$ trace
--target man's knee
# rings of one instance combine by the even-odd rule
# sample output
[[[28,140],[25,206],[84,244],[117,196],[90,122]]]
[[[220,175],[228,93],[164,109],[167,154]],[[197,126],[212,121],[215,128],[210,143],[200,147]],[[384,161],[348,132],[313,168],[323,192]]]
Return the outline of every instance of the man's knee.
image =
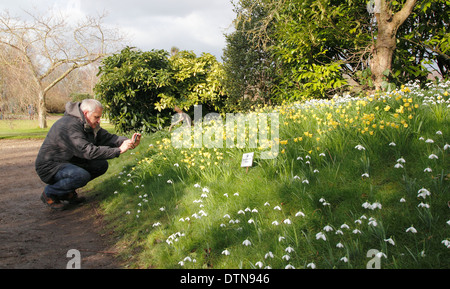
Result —
[[[72,177],[77,180],[80,184],[85,184],[81,186],[83,186],[87,184],[90,180],[91,178],[91,174],[87,171],[83,169],[79,170],[77,170],[76,175]]]
[[[64,165],[66,166],[61,167],[59,171],[56,173],[51,182],[47,183],[50,185],[56,190],[65,191],[71,191],[78,188],[85,186],[91,179],[91,174],[84,169],[75,165],[69,164]]]
[[[109,163],[105,160],[101,160],[103,161],[99,161],[99,171],[100,175],[102,175],[106,173],[109,167]]]
[[[89,166],[88,171],[90,172],[91,176],[92,179],[96,178],[106,173],[108,169],[109,165],[107,161],[105,160],[94,160],[89,162]]]

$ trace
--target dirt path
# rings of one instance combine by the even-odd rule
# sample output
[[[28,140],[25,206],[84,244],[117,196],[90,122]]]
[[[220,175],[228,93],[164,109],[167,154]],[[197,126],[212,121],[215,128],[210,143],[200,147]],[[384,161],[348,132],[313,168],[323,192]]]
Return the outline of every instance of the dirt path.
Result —
[[[114,259],[113,249],[106,247],[106,238],[100,235],[101,217],[96,213],[95,204],[86,204],[67,211],[59,212],[52,211],[41,202],[39,198],[44,188],[44,184],[37,175],[34,169],[34,162],[42,141],[36,140],[0,140],[0,269],[64,269],[71,258],[66,257],[68,250],[77,249],[81,253],[81,269],[105,268],[120,268],[119,262]]]

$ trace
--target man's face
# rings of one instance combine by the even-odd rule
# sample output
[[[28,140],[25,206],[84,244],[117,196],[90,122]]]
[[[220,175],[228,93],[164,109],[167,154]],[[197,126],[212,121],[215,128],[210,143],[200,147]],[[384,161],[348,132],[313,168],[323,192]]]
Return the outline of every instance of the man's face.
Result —
[[[102,115],[102,109],[97,107],[95,111],[91,113],[86,111],[87,112],[83,112],[84,115],[89,125],[94,129],[100,124],[100,120]]]

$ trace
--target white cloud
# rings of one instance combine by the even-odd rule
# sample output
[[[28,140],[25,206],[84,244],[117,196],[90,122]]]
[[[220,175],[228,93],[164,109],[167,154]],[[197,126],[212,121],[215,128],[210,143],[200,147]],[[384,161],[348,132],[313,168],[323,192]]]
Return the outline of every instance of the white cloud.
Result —
[[[131,42],[139,48],[143,50],[160,49],[170,50],[171,46],[175,46],[182,50],[193,50],[198,55],[203,52],[208,52],[213,54],[220,60],[225,43],[225,39],[223,35],[231,24],[235,14],[232,11],[231,4],[225,5],[218,5],[218,2],[227,3],[225,0],[216,1],[192,1],[197,3],[202,2],[202,6],[196,10],[194,6],[163,6],[159,4],[159,6],[145,6],[149,13],[135,13],[135,17],[127,18],[122,17],[118,18],[114,17],[115,11],[110,11],[112,16],[107,19],[113,23],[115,18],[116,24],[131,35]],[[191,2],[189,1],[178,1],[170,0],[167,5],[176,2]],[[168,11],[167,7],[173,7],[173,11]],[[132,14],[129,10],[126,14]],[[159,3],[165,1],[156,1]]]
[[[87,14],[81,9],[81,5],[80,0],[68,0],[70,1],[58,2],[60,1],[55,1],[50,9],[50,13],[54,13],[61,16],[62,17],[69,23],[74,24],[81,20],[85,18]]]
[[[86,15],[97,15],[107,11],[108,15],[104,22],[112,27],[117,27],[128,36],[129,43],[125,44],[147,51],[153,49],[164,49],[169,51],[171,47],[175,46],[182,50],[192,50],[198,55],[204,51],[215,55],[220,60],[225,43],[225,39],[223,35],[230,26],[234,17],[230,0],[113,0],[2,0],[0,6],[2,10],[6,8],[14,15],[23,15],[23,9],[29,11],[35,8],[39,11],[61,11],[69,22],[82,18]]]

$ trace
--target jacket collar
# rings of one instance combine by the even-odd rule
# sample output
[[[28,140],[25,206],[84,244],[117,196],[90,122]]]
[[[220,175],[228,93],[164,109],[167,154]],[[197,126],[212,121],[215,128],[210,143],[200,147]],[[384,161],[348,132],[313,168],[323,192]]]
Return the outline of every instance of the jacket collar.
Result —
[[[96,138],[98,132],[101,128],[99,124],[94,130],[91,126],[90,126],[80,108],[81,103],[79,102],[67,102],[65,106],[65,115],[67,115],[72,116],[77,118],[83,123],[84,129],[85,132],[94,134],[94,138]]]

